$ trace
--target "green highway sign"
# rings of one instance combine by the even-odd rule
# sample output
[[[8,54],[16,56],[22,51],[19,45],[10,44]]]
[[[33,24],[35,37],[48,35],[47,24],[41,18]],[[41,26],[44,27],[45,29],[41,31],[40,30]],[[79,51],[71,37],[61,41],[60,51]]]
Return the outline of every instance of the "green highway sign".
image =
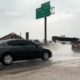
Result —
[[[51,10],[50,1],[47,2],[42,4],[41,3],[41,7],[36,9],[36,19],[44,18],[44,41],[46,45],[47,42],[47,17],[51,15]]]
[[[41,18],[43,17],[44,13],[44,12],[41,8],[37,8],[36,11],[36,19]]]
[[[50,9],[50,1],[47,2],[42,4],[41,3],[41,7],[47,7],[47,5]]]
[[[49,7],[47,7],[43,8],[45,7],[36,9],[36,19],[42,18],[43,17],[50,16],[50,11]]]
[[[50,16],[51,12],[50,14],[50,2],[45,2],[47,3],[42,4],[41,7],[36,9],[36,19],[42,18],[45,17]]]

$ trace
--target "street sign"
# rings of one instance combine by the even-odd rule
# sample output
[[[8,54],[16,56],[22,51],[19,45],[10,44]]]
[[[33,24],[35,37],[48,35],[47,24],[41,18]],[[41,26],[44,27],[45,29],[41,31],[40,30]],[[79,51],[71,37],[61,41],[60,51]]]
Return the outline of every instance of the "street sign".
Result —
[[[38,19],[44,17],[44,12],[41,8],[37,8],[36,11],[36,19]]]
[[[42,9],[44,12],[44,17],[50,16],[50,7],[48,6],[44,6],[46,7],[42,7]]]
[[[47,2],[41,5],[41,8],[37,8],[36,11],[36,19],[42,18],[45,17],[50,16],[51,12],[50,14],[50,2],[51,1]]]
[[[36,9],[36,19],[42,18],[45,17],[50,16],[50,11],[49,7],[47,7],[43,8],[45,7]]]
[[[42,4],[41,3],[41,7],[47,7],[47,5],[50,9],[50,1],[47,2]]]
[[[41,7],[36,9],[36,19],[44,18],[44,35],[45,45],[47,42],[47,17],[51,15],[51,13],[50,9],[51,11],[50,2],[49,0],[48,2],[41,4]]]

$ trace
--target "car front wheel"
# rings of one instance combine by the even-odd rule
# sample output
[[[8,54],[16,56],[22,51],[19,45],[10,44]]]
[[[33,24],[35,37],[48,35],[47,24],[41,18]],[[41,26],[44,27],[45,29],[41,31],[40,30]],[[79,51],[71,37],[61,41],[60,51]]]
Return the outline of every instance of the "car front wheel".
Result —
[[[3,56],[2,59],[1,63],[4,65],[8,66],[12,64],[13,62],[13,57],[11,55],[7,54]]]
[[[49,53],[48,52],[44,52],[42,56],[42,60],[48,60],[49,58]]]

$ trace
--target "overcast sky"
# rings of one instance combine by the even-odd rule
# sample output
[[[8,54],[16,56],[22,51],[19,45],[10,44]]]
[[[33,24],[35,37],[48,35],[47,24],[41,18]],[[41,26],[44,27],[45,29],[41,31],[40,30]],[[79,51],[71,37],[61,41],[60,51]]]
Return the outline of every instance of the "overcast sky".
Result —
[[[35,9],[41,6],[41,4],[47,1],[50,1],[48,0],[0,0],[0,37],[1,37],[12,32],[14,32],[18,34],[20,34],[21,31],[23,37],[25,37],[25,32],[30,32],[30,38],[37,39],[35,38],[43,39],[44,37],[44,18],[36,20],[35,15],[36,17],[35,10]],[[51,2],[51,6],[55,6],[55,14],[52,15],[47,18],[48,19],[47,23],[48,22],[47,30],[48,34],[48,39],[51,39],[51,36],[56,36],[65,35],[69,37],[79,37],[80,39],[80,0],[50,0]]]

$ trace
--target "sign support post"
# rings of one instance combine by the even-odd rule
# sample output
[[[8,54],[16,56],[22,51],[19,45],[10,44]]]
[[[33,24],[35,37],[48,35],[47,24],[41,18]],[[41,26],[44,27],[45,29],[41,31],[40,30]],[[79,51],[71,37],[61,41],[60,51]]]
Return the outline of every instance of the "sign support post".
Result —
[[[44,20],[44,41],[46,45],[47,43],[47,17],[45,17]]]

